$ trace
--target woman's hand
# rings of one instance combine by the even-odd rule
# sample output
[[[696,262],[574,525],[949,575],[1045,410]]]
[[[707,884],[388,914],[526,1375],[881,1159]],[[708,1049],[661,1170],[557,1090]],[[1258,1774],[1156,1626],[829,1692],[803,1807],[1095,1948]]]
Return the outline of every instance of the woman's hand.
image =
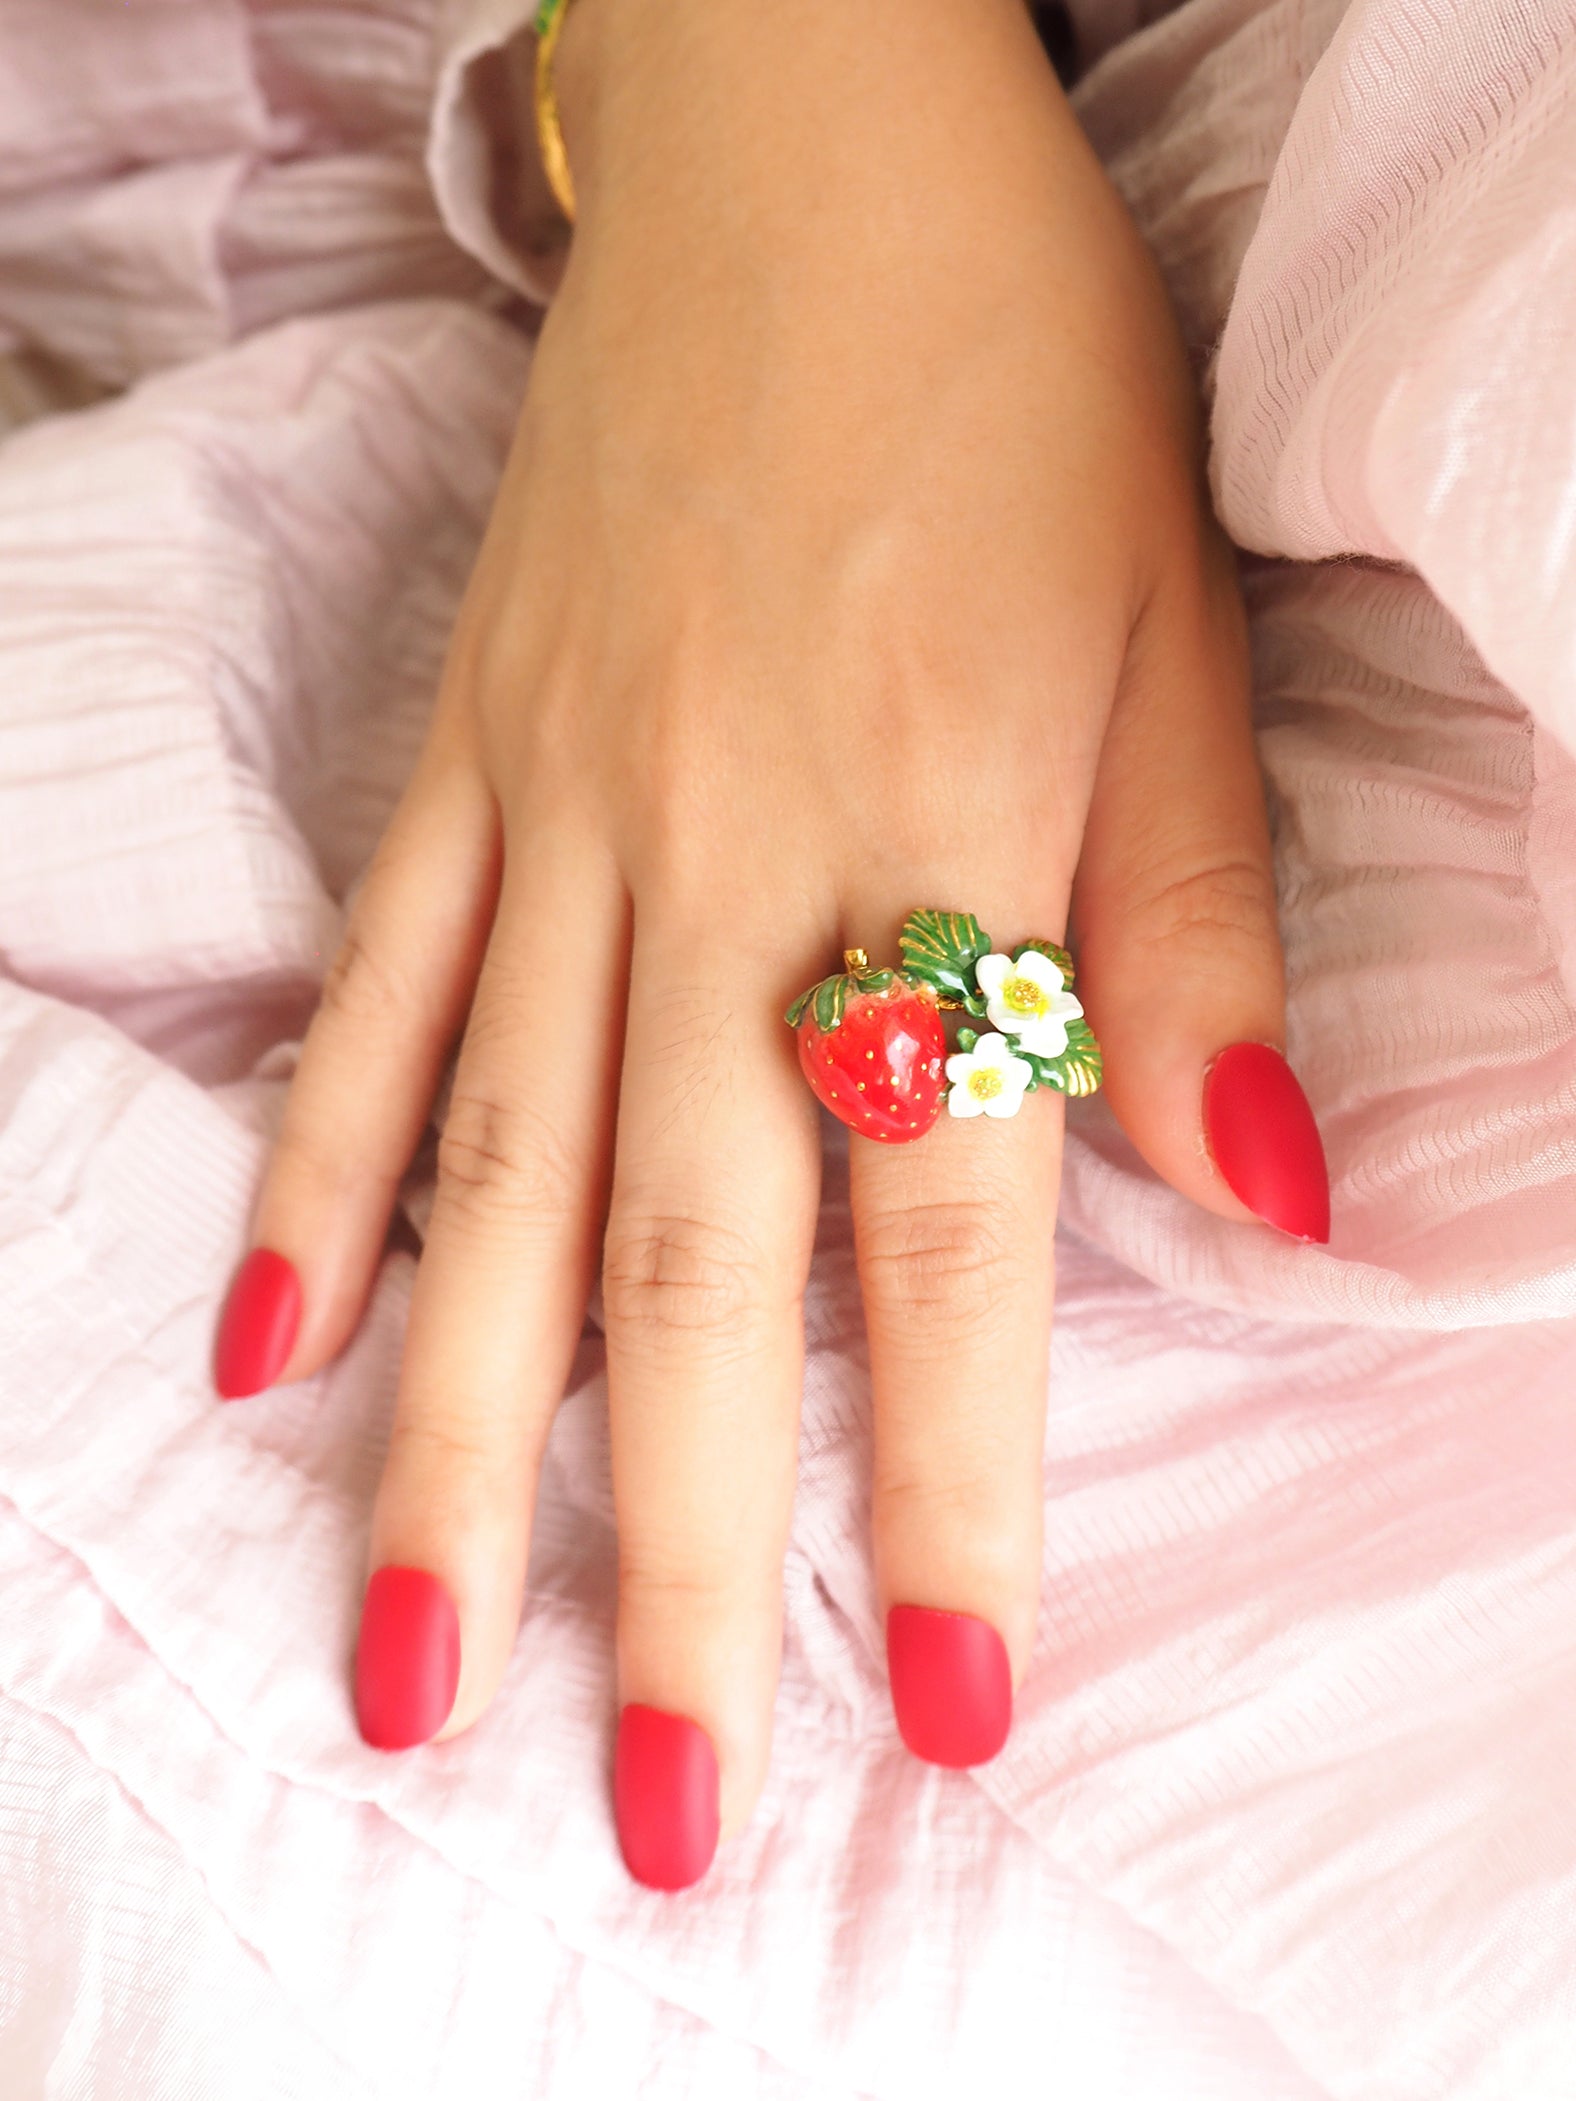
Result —
[[[1280,1042],[1284,1002],[1266,824],[1249,731],[1243,633],[1229,554],[1205,512],[1189,377],[1154,269],[1070,114],[1017,0],[805,0],[790,10],[707,0],[575,0],[560,47],[561,102],[580,215],[421,761],[373,864],[302,1055],[252,1237],[272,1253],[234,1298],[220,1353],[231,1391],[309,1375],[345,1346],[368,1300],[396,1190],[464,1030],[371,1549],[370,1588],[357,1679],[364,1733],[392,1745],[466,1729],[498,1687],[518,1627],[538,1466],[601,1261],[620,1556],[618,1675],[622,1722],[616,1795],[625,1856],[640,1879],[675,1887],[703,1872],[715,1839],[714,1748],[724,1836],[745,1823],[767,1766],[802,1370],[801,1305],[817,1209],[819,1123],[782,1010],[851,945],[887,961],[911,906],[972,910],[1002,945],[1076,925],[1082,998],[1105,1048],[1110,1104],[1146,1158],[1173,1185],[1225,1217],[1250,1218],[1215,1162],[1278,1224],[1318,1238],[1321,1163],[1295,1119],[1281,1134],[1248,1083],[1276,1065],[1217,1066],[1205,1139],[1206,1070],[1226,1046]],[[888,1634],[900,1724],[921,1755],[970,1764],[998,1749],[1035,1634],[1042,1538],[1041,1466],[1062,1107],[1040,1093],[1011,1121],[943,1119],[911,1147],[850,1137],[852,1195],[874,1383],[874,1552]],[[300,1277],[299,1331],[269,1292]]]

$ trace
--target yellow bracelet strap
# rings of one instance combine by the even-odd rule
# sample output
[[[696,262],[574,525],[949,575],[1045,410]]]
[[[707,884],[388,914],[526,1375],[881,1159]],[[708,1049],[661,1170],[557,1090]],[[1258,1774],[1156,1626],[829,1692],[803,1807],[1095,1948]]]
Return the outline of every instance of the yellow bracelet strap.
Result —
[[[538,39],[535,70],[535,110],[539,149],[550,186],[564,216],[572,225],[575,218],[575,195],[562,136],[553,81],[553,62],[556,45],[568,7],[568,0],[541,0],[532,24]]]

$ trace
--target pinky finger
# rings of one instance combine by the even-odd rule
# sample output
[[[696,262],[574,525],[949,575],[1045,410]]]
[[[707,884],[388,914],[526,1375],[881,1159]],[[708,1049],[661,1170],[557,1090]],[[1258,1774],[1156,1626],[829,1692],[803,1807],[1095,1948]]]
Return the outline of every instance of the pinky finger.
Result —
[[[465,760],[428,754],[407,789],[372,862],[302,1050],[254,1217],[248,1254],[234,1279],[217,1336],[213,1376],[220,1396],[233,1400],[315,1372],[342,1349],[360,1321],[376,1273],[400,1179],[416,1150],[448,1055],[474,991],[496,899],[501,844],[495,805],[482,777]]]
[[[1174,1188],[1225,1219],[1262,1221],[1304,1242],[1329,1241],[1329,1176],[1314,1114],[1286,1058],[1285,970],[1278,930],[1271,841],[1253,739],[1245,635],[1225,555],[1203,586],[1157,595],[1147,624],[1136,637],[1102,754],[1073,896],[1085,1005],[1105,1049],[1109,1105],[1141,1153]]]

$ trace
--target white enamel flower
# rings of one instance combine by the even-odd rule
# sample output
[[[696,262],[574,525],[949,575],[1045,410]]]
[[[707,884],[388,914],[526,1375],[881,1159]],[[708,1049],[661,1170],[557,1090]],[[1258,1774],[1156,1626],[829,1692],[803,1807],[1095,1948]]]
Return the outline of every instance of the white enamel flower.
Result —
[[[1003,1034],[987,1033],[979,1037],[972,1050],[951,1055],[946,1060],[946,1074],[950,1084],[946,1099],[950,1115],[962,1117],[984,1114],[996,1118],[1012,1117],[1019,1108],[1033,1069],[1027,1061],[1014,1055]]]
[[[1015,1037],[1023,1049],[1051,1059],[1067,1051],[1067,1022],[1084,1014],[1081,1003],[1066,987],[1062,971],[1052,959],[1034,950],[1026,950],[1015,962],[1005,954],[989,954],[978,961],[975,971],[977,984],[986,1001],[988,1017],[995,1028]]]

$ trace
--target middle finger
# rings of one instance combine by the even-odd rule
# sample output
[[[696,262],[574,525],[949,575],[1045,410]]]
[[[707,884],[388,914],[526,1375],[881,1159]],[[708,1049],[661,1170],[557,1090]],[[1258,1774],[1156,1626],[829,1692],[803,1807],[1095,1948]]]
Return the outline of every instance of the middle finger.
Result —
[[[613,1476],[620,1556],[618,1668],[621,1709],[615,1763],[615,1809],[626,1861],[636,1878],[661,1888],[682,1888],[703,1874],[718,1838],[740,1829],[764,1781],[780,1653],[782,1568],[793,1501],[803,1349],[802,1306],[819,1194],[816,1115],[784,1044],[780,1012],[792,990],[751,959],[780,952],[780,932],[732,924],[725,947],[712,914],[656,907],[637,897],[626,1047],[603,1275]]]

